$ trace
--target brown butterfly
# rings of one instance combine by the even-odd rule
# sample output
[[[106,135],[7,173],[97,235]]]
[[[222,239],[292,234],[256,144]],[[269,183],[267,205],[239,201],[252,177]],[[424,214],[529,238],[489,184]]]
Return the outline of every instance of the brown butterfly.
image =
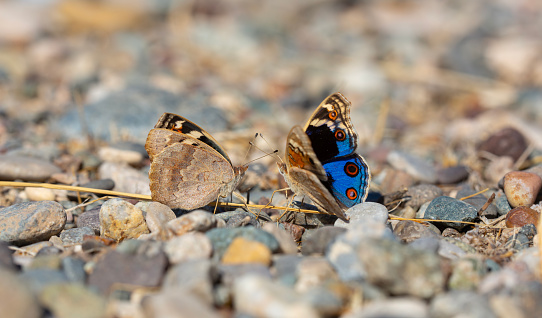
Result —
[[[153,200],[167,205],[172,208],[180,208],[186,210],[192,210],[204,206],[220,197],[226,197],[234,191],[247,170],[247,166],[234,167],[225,151],[211,135],[194,123],[178,115],[170,113],[164,113],[160,118],[154,128],[149,132],[145,146],[151,161],[151,165],[149,173],[151,196]]]

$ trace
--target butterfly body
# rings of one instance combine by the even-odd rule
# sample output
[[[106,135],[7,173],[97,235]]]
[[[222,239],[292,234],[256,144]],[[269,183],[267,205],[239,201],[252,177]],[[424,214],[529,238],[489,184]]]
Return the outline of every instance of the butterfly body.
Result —
[[[367,196],[370,179],[369,168],[364,159],[355,152],[358,138],[350,119],[350,103],[341,93],[336,93],[327,97],[317,108],[303,129],[298,126],[294,126],[287,137],[286,164],[279,164],[279,169],[292,190],[296,193],[308,196],[322,211],[336,215],[342,219],[347,220],[344,211],[353,205],[363,202]]]
[[[149,133],[145,146],[151,161],[151,167],[149,171],[150,186],[152,199],[174,208],[192,210],[205,205],[215,200],[219,197],[226,197],[234,191],[247,169],[247,166],[234,167],[222,147],[204,130],[190,121],[180,116],[169,113],[164,113],[155,126]]]

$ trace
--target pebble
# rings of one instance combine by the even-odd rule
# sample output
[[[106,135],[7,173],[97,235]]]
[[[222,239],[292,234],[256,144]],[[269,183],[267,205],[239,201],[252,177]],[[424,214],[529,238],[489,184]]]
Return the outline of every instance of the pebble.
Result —
[[[60,270],[61,268],[61,257],[57,254],[49,254],[45,255],[38,255],[34,257],[32,261],[29,265],[25,267],[25,270],[40,269]]]
[[[537,225],[530,223],[529,223],[520,228],[520,229],[519,233],[523,234],[528,237],[528,238],[531,242],[537,233],[537,229],[536,227]]]
[[[267,232],[273,235],[279,244],[280,249],[280,253],[287,254],[295,254],[299,251],[295,242],[295,238],[289,232],[282,228],[278,226],[274,223],[268,222],[263,225],[262,229]]]
[[[462,201],[471,205],[475,207],[478,211],[488,202],[488,198],[481,194],[476,195],[460,201]],[[482,215],[486,217],[493,218],[497,217],[498,213],[497,208],[492,202],[483,212]],[[472,195],[477,192],[467,186],[462,188],[457,192],[456,198],[461,199]]]
[[[337,283],[324,286],[317,286],[307,291],[302,294],[303,299],[306,301],[323,317],[338,316],[343,312],[344,304],[348,301],[347,297],[343,297],[353,290],[343,284]]]
[[[95,235],[100,233],[100,214],[101,204],[99,207],[88,210],[81,214],[76,218],[76,225],[78,228],[87,227],[93,229]]]
[[[23,282],[20,277],[13,272],[4,268],[0,268],[0,308],[2,308],[2,315],[6,317],[14,317],[37,318],[42,317],[42,310],[31,291]]]
[[[433,253],[438,253],[438,251],[440,247],[440,239],[437,237],[429,236],[425,236],[427,237],[422,237],[413,241],[409,244],[409,246],[416,249]]]
[[[493,203],[495,204],[499,216],[505,215],[512,209],[505,195],[501,193],[499,193],[496,197]]]
[[[233,265],[238,264],[253,263],[257,263],[269,266],[271,262],[271,251],[262,243],[255,241],[248,240],[242,237],[236,237],[231,243],[225,251],[221,260],[223,264],[229,264]]]
[[[204,232],[216,227],[217,225],[217,219],[215,215],[204,210],[195,210],[172,220],[167,223],[167,227],[173,235],[179,236],[192,231],[197,231]]]
[[[293,255],[275,254],[272,259],[273,269],[272,267],[273,278],[287,286],[293,287],[297,279],[297,268],[302,260],[305,258],[300,255]]]
[[[518,130],[508,127],[496,132],[480,143],[478,146],[478,151],[486,151],[497,156],[507,156],[512,158],[514,162],[518,160],[520,156],[524,153],[528,146],[525,138]]]
[[[124,163],[117,163],[105,162],[99,166],[98,173],[103,179],[112,179],[115,185],[114,191],[116,191],[129,193],[150,195],[150,189],[148,176],[140,171]]]
[[[35,187],[28,187],[24,189],[24,191],[28,199],[32,201],[51,201],[55,200],[56,197],[52,189],[43,188]]]
[[[0,269],[11,270],[16,270],[17,268],[14,262],[12,254],[13,254],[13,250],[9,249],[9,244],[5,242],[0,241]]]
[[[355,318],[359,317],[368,318],[380,318],[384,317],[407,318],[427,318],[431,317],[429,314],[429,307],[425,302],[418,299],[405,297],[396,297],[383,300],[378,300],[371,302],[354,312],[343,315],[342,318]]]
[[[82,227],[80,228],[76,228],[63,230],[60,234],[60,238],[62,241],[64,245],[82,244],[84,235],[94,235],[94,231],[92,228],[86,227]]]
[[[514,208],[521,206],[529,206],[535,203],[536,198],[542,186],[542,179],[537,174],[520,171],[513,171],[508,173],[504,177],[504,191],[511,207]]]
[[[467,180],[468,176],[469,176],[469,172],[465,166],[462,165],[452,166],[453,167],[441,168],[436,170],[437,183],[442,184],[456,184],[461,182]]]
[[[68,282],[68,278],[66,276],[63,272],[59,270],[45,269],[29,269],[20,274],[20,276],[26,285],[27,284],[29,286],[34,294],[39,294],[42,290],[48,286],[63,283]]]
[[[425,219],[436,220],[446,220],[455,221],[472,222],[478,217],[478,212],[476,208],[464,202],[447,196],[440,196],[431,201],[425,212],[424,217]],[[460,231],[469,226],[468,224],[452,222],[435,222],[435,225],[439,228],[451,227]]]
[[[297,280],[295,285],[295,289],[297,292],[304,293],[318,286],[320,286],[331,281],[338,281],[338,276],[331,264],[325,257],[319,256],[310,256],[302,259],[297,267],[296,276],[297,274]]]
[[[81,318],[98,318],[106,316],[106,299],[85,287],[83,284],[73,283],[62,283],[48,286],[42,290],[38,297],[41,304],[51,312],[55,317],[62,318],[76,317]]]
[[[54,201],[40,201],[36,202],[31,202],[16,204],[0,209],[0,240],[16,245],[24,245],[49,239],[52,236],[60,233],[66,223],[66,213],[62,205]]]
[[[356,223],[360,223],[367,222],[367,219],[372,219],[379,223],[385,224],[387,222],[389,214],[387,208],[383,205],[378,203],[370,202],[365,202],[356,205],[348,209],[345,213],[348,218],[349,216],[349,224],[339,218],[335,222],[336,227],[350,228],[352,224]]]
[[[123,163],[127,164],[132,165],[140,164],[144,158],[143,154],[139,151],[128,149],[122,149],[112,146],[101,147],[98,151],[98,155],[101,160],[105,162],[119,163]]]
[[[466,291],[455,290],[437,295],[432,300],[430,304],[430,317],[480,317],[495,318],[497,317],[493,311],[492,311],[487,298],[472,291]]]
[[[444,275],[441,269],[441,265],[439,257],[435,254],[428,252],[415,249],[397,242],[385,239],[372,239],[368,238],[357,249],[357,256],[363,264],[367,275],[367,281],[389,293],[399,295],[409,295],[422,298],[429,298],[439,293],[443,290],[445,281]]]
[[[0,155],[0,180],[20,180],[30,182],[44,182],[54,174],[62,172],[59,168],[51,163],[37,158],[19,156],[5,155]]]
[[[175,219],[176,217],[175,213],[167,206],[163,204],[158,202],[148,201],[141,201],[136,204],[135,207],[140,209],[143,213],[147,225],[151,233],[160,233],[167,234],[167,228],[166,224],[170,221]]]
[[[522,227],[528,224],[532,224],[537,227],[538,225],[540,214],[539,212],[533,209],[524,206],[520,206],[511,210],[506,216],[505,221],[506,226],[510,228],[517,227]]]
[[[213,246],[213,258],[219,261],[233,240],[238,237],[242,237],[248,240],[256,241],[265,244],[272,253],[279,251],[279,243],[274,237],[274,236],[263,230],[252,227],[243,227],[234,229],[222,228],[217,228],[210,230],[205,233],[210,239]]]
[[[100,235],[109,238],[119,241],[132,238],[136,238],[143,234],[149,233],[149,230],[147,226],[141,210],[125,200],[114,198],[116,199],[111,199],[102,204],[99,214],[100,222]]]
[[[170,264],[176,264],[190,260],[201,259],[207,259],[211,257],[212,251],[212,246],[210,240],[206,235],[199,232],[190,232],[180,236],[173,237],[165,243],[164,250],[168,257]]]
[[[443,195],[443,191],[438,187],[434,185],[428,184],[419,184],[421,185],[416,185],[408,188],[407,193],[406,191],[405,196],[410,198],[410,199],[405,206],[409,206],[416,210],[418,210],[424,203],[429,202],[438,197]]]
[[[162,289],[165,291],[175,290],[181,288],[187,292],[198,297],[200,300],[209,305],[213,304],[213,283],[216,277],[216,270],[210,261],[205,259],[199,260],[189,260],[175,265],[169,269],[163,280]]]
[[[530,244],[531,243],[529,239],[525,234],[519,233],[517,235],[511,236],[508,240],[505,245],[506,248],[512,249],[516,251],[520,251],[528,248]]]
[[[452,265],[453,269],[450,277],[448,281],[448,288],[451,290],[471,290],[475,291],[478,285],[487,272],[486,264],[483,258],[476,256],[468,256],[457,259]]]
[[[302,317],[311,318],[320,316],[310,304],[306,301],[297,293],[287,287],[263,277],[259,276],[246,275],[236,280],[233,287],[234,303],[234,307],[236,311],[254,317]]]
[[[328,249],[325,256],[335,269],[338,275],[342,281],[355,281],[360,282],[364,281],[367,275],[364,264],[359,261],[355,247],[342,239],[339,239],[331,244]]]
[[[147,296],[142,303],[142,307],[145,317],[187,317],[210,318],[218,318],[223,317],[210,305],[205,303],[195,295],[183,288],[178,288],[176,289],[172,289]]]
[[[387,155],[387,160],[390,165],[396,169],[406,172],[413,177],[420,181],[428,183],[435,183],[437,179],[436,171],[432,165],[420,158],[415,156],[408,153],[393,150]]]
[[[394,234],[404,242],[409,243],[422,238],[438,238],[440,233],[436,233],[430,229],[424,224],[412,221],[407,220],[403,220],[398,222],[394,228]]]
[[[327,249],[328,245],[334,241],[336,237],[348,231],[345,228],[332,226],[326,226],[318,229],[313,230],[304,232],[310,234],[304,236],[303,243],[301,249],[302,255],[310,255],[314,254],[323,255]]]
[[[63,257],[61,261],[63,271],[69,281],[84,284],[86,280],[86,274],[84,268],[85,262],[81,259],[71,256]]]
[[[380,174],[383,175],[382,180],[380,183],[380,187],[388,193],[396,191],[400,191],[406,188],[409,188],[415,184],[416,182],[415,178],[406,172],[399,170],[388,168]]]
[[[111,250],[106,253],[96,264],[93,271],[89,275],[88,280],[88,284],[94,287],[104,294],[109,294],[114,285],[121,286],[116,284],[125,284],[149,287],[156,287],[160,285],[167,265],[167,258],[164,252],[158,251],[151,253],[145,253],[129,254]]]

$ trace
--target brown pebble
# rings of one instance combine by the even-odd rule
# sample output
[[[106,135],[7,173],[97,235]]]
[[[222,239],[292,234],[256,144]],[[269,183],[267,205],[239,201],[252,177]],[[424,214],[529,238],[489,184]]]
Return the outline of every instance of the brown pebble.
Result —
[[[521,206],[513,209],[506,214],[505,223],[508,228],[518,227],[522,227],[527,224],[533,224],[537,226],[539,219],[539,213],[535,210],[525,206]]]
[[[512,157],[515,162],[523,153],[527,148],[527,143],[524,136],[517,130],[513,128],[509,127],[501,130],[497,132],[492,135],[478,146],[479,151],[486,151],[500,157],[505,156]]]
[[[528,172],[518,171],[513,171],[505,174],[503,188],[511,207],[528,206],[533,205],[542,186],[542,179],[536,174]]]

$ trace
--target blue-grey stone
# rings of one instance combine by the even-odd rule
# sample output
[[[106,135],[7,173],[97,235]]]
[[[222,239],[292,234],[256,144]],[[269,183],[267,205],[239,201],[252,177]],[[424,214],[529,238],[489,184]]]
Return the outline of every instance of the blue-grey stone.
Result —
[[[494,201],[495,207],[496,205],[497,211],[499,216],[505,215],[512,209],[508,201],[508,200],[504,194],[497,196],[495,200]]]
[[[413,241],[409,244],[409,246],[418,250],[420,250],[430,252],[437,253],[438,250],[440,246],[440,239],[436,237],[432,237],[431,236],[427,237],[422,237]]]
[[[210,132],[222,131],[226,129],[228,124],[226,116],[222,110],[207,105],[206,96],[198,96],[190,98],[182,97],[153,87],[149,85],[135,84],[121,91],[112,93],[108,96],[98,101],[85,105],[83,118],[87,121],[88,128],[92,136],[106,140],[111,140],[112,127],[118,127],[119,132],[128,133],[135,141],[144,142],[149,131],[164,112],[170,112],[180,114],[201,126]],[[67,140],[76,136],[83,136],[79,111],[75,107],[53,123],[51,127],[60,132]]]
[[[86,227],[68,229],[64,230],[60,233],[60,238],[65,245],[80,244],[83,242],[83,239],[85,235],[94,235],[95,233],[93,229],[85,226]]]
[[[323,255],[326,249],[330,243],[334,241],[336,237],[348,231],[344,228],[340,227],[325,226],[325,227],[320,228],[313,231],[307,231],[304,233],[311,233],[307,236],[303,235],[303,244],[301,250],[302,254],[305,255],[318,254]]]
[[[69,280],[73,282],[85,283],[86,273],[84,269],[85,263],[83,260],[70,256],[66,256],[68,257],[63,258],[61,262],[63,271],[67,278]]]
[[[435,183],[437,180],[436,172],[434,166],[424,160],[423,159],[408,153],[399,151],[392,151],[387,155],[387,160],[391,166],[398,170],[404,171],[413,177],[423,182],[430,183]]]
[[[279,249],[279,244],[273,235],[260,229],[252,227],[243,227],[239,228],[217,228],[209,230],[205,233],[211,241],[213,248],[213,258],[216,260],[220,260],[232,241],[237,237],[242,237],[248,240],[257,241],[264,244],[273,252],[277,252]]]
[[[46,287],[53,284],[61,283],[69,281],[64,272],[59,270],[45,269],[32,269],[23,272],[20,276],[23,280],[31,289],[34,293],[38,294]]]
[[[303,258],[303,257],[299,255],[283,254],[278,254],[273,256],[273,262],[272,260],[273,268],[273,276],[275,280],[279,281],[285,285],[293,287],[297,279],[296,275],[297,267]]]
[[[473,206],[478,210],[479,210],[485,205],[488,200],[484,195],[478,193],[478,195],[462,200],[464,202],[469,204]],[[487,217],[494,218],[498,216],[498,210],[496,206],[492,203],[484,210],[483,215]],[[476,193],[473,189],[467,186],[463,186],[458,192],[456,196],[459,199],[472,195]]]
[[[474,222],[478,215],[478,211],[474,206],[453,198],[446,196],[441,196],[432,200],[424,214],[424,219],[437,220],[462,221],[463,222]],[[460,231],[469,226],[468,224],[453,222],[436,222],[434,223],[437,227],[442,228],[450,227]]]

